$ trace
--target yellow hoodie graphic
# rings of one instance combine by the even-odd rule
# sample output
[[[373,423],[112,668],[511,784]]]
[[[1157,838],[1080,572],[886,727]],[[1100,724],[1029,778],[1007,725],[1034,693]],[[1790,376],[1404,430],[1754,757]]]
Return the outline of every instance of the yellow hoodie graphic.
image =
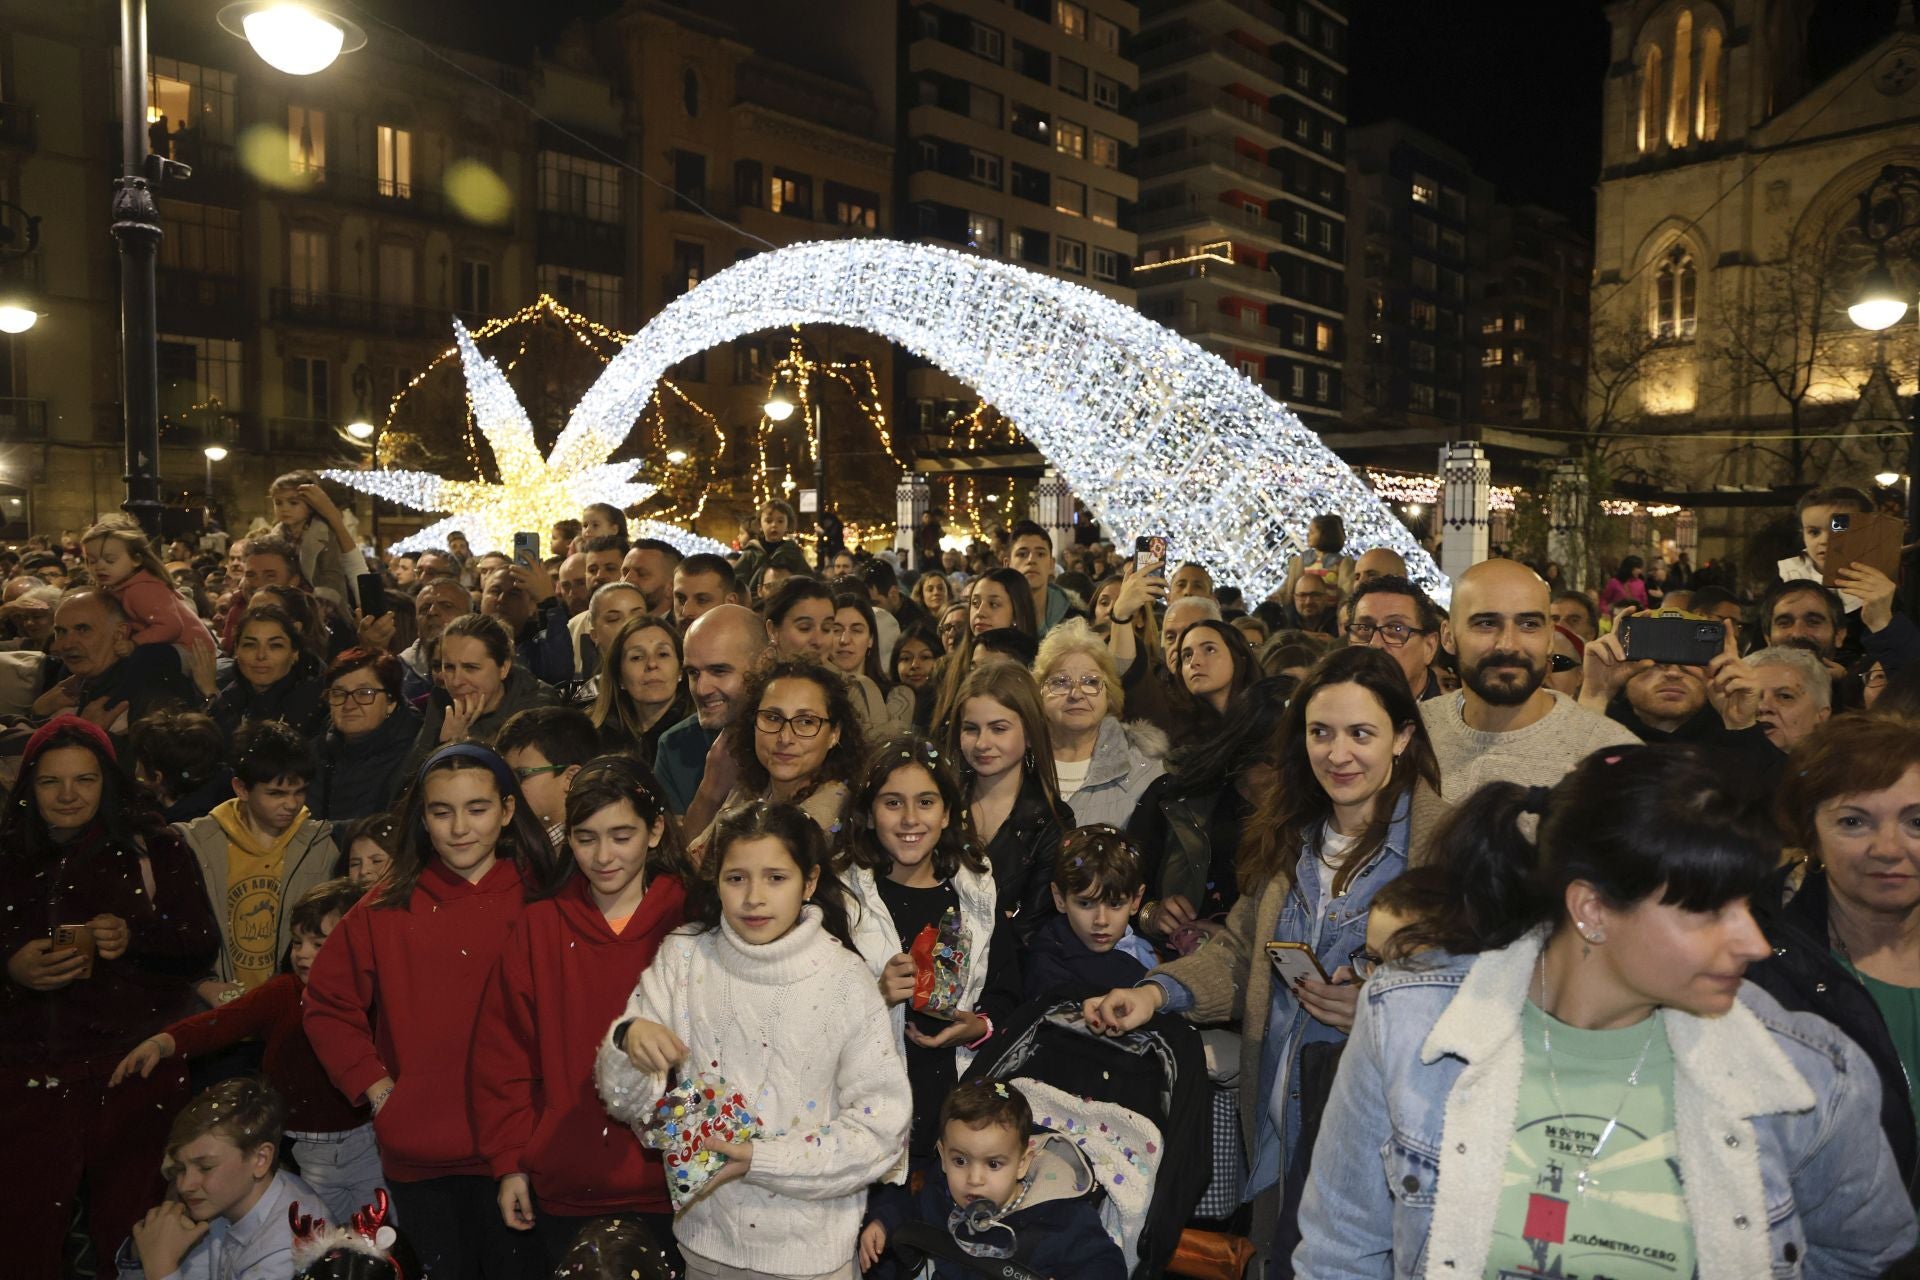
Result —
[[[285,849],[309,820],[304,806],[275,841],[263,846],[260,834],[248,824],[238,798],[220,804],[211,814],[227,836],[227,893],[223,907],[227,916],[228,951],[235,981],[251,991],[273,975],[278,959],[275,953],[279,919],[283,906]]]

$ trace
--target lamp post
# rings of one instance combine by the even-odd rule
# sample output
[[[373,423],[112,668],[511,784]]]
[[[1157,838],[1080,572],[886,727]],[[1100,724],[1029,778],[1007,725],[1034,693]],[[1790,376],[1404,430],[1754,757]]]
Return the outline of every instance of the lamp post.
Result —
[[[115,180],[111,226],[121,261],[121,371],[126,497],[123,507],[152,536],[160,535],[162,507],[158,469],[158,364],[155,267],[162,228],[153,195],[166,177],[191,177],[189,166],[149,152],[147,131],[149,63],[146,0],[120,0],[122,153],[121,176]],[[283,0],[249,0],[220,10],[221,26],[245,38],[267,63],[291,74],[310,74],[330,65],[339,54],[363,47],[367,40],[359,28],[322,10]]]
[[[823,409],[818,395],[808,397],[808,427],[814,461],[815,524],[816,531],[823,523],[827,508],[826,481],[826,446]],[[794,378],[790,372],[781,374],[762,409],[770,421],[782,423],[790,419],[798,407],[793,388]],[[811,347],[797,332],[793,337],[804,347]]]
[[[1849,318],[1860,328],[1881,333],[1899,323],[1908,312],[1911,290],[1901,291],[1889,267],[1889,246],[1898,239],[1920,231],[1920,213],[1908,214],[1909,203],[1920,211],[1920,167],[1888,165],[1859,198],[1858,226],[1863,239],[1875,250],[1875,266],[1867,273],[1856,301],[1849,308]],[[1906,510],[1909,542],[1920,536],[1920,392],[1911,404],[1908,444]],[[1909,606],[1920,619],[1920,584],[1916,582],[1911,558],[1908,577]]]
[[[228,450],[223,446],[215,444],[206,446],[203,451],[206,462],[205,506],[206,518],[211,521],[213,508],[214,488],[214,464],[224,460],[228,455]]]

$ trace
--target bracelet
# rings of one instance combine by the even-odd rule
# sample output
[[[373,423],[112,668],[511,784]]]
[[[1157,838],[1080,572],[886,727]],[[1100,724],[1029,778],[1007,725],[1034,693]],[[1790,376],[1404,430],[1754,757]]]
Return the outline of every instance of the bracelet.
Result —
[[[614,1027],[611,1034],[611,1040],[615,1048],[622,1052],[626,1052],[626,1037],[635,1020],[630,1018],[618,1022]]]
[[[994,1034],[994,1028],[990,1017],[983,1013],[976,1012],[975,1016],[979,1017],[987,1028],[986,1032],[973,1042],[963,1047],[970,1051],[975,1050],[992,1038]]]
[[[1159,900],[1146,901],[1137,914],[1136,918],[1143,928],[1147,926],[1161,904]]]

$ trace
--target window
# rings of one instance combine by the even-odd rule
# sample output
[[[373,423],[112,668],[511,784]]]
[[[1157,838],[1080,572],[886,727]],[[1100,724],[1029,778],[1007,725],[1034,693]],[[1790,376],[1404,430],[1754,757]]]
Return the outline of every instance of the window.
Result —
[[[227,144],[234,141],[236,131],[237,75],[233,72],[213,69],[167,57],[151,57],[148,84],[150,146],[153,151],[191,164],[199,161],[201,144],[208,142]],[[113,91],[110,101],[113,118],[118,121],[120,104],[118,86],[121,64],[120,49],[115,45]]]
[[[1102,167],[1117,170],[1120,166],[1120,144],[1118,139],[1096,132],[1091,137],[1089,157],[1094,164]]]
[[[1096,74],[1093,78],[1093,88],[1092,99],[1096,105],[1112,110],[1119,111],[1121,104],[1121,87],[1118,81],[1105,76]]]
[[[1321,130],[1320,141],[1321,148],[1330,154],[1334,151],[1335,144],[1334,135],[1331,127],[1323,126]]]
[[[1087,189],[1084,184],[1056,176],[1053,181],[1054,198],[1053,207],[1059,212],[1075,216],[1085,216],[1087,211]]]
[[[1331,251],[1333,247],[1333,224],[1328,220],[1323,219],[1319,222],[1317,241],[1319,248],[1324,251]]]
[[[675,239],[672,248],[673,269],[669,279],[669,292],[676,296],[697,287],[705,277],[705,245],[699,242]]]
[[[411,135],[409,131],[382,124],[376,130],[377,193],[388,198],[410,199],[412,195]]]
[[[1428,248],[1437,247],[1438,237],[1438,225],[1428,218],[1415,216],[1411,221],[1413,236],[1416,242]]]
[[[216,400],[226,409],[243,408],[244,378],[243,344],[238,340],[166,335],[158,336],[159,377],[163,412],[169,416],[208,407]]]
[[[1001,94],[976,86],[969,86],[969,102],[968,115],[972,119],[996,129],[1004,126],[1004,100]]]
[[[288,134],[290,167],[294,172],[312,174],[318,180],[323,178],[326,165],[326,117],[323,111],[295,105],[289,107],[289,121]]]
[[[1411,280],[1415,287],[1430,291],[1435,290],[1437,286],[1437,269],[1432,261],[1415,256],[1411,261]]]
[[[239,211],[174,200],[161,202],[163,234],[159,247],[160,267],[189,270],[195,273],[228,276],[240,274],[241,260],[240,219]]]
[[[1435,397],[1434,388],[1430,383],[1416,382],[1409,385],[1409,406],[1413,411],[1431,413],[1435,407]]]
[[[1296,65],[1295,74],[1296,84],[1302,87],[1308,87],[1311,83],[1311,68],[1303,61]]]
[[[493,310],[491,286],[491,264],[482,261],[466,260],[460,263],[458,279],[457,310],[472,315],[487,315]]]
[[[1055,123],[1054,136],[1055,151],[1077,158],[1083,158],[1085,154],[1086,132],[1083,126],[1066,120],[1060,120]]]
[[[1510,363],[1516,367],[1524,365],[1528,362],[1528,356],[1526,350],[1522,348],[1513,348],[1510,353]]]
[[[1094,189],[1089,192],[1088,218],[1093,222],[1110,227],[1118,227],[1119,197],[1113,193]]]
[[[1018,74],[1045,84],[1052,84],[1051,55],[1042,50],[1015,40],[1013,47],[1013,68]]]
[[[1457,221],[1465,221],[1467,216],[1467,203],[1464,194],[1455,188],[1443,187],[1440,192],[1440,208],[1444,215]]]
[[[1237,357],[1234,361],[1234,367],[1242,376],[1250,380],[1257,381],[1261,379],[1263,373],[1261,362],[1257,359],[1249,357]]]
[[[1691,340],[1695,334],[1697,281],[1693,259],[1684,246],[1676,244],[1661,261],[1655,272],[1652,332],[1656,338],[1671,340]]]
[[[1333,345],[1333,328],[1331,324],[1325,321],[1316,321],[1315,326],[1315,338],[1314,345],[1316,350],[1323,353],[1332,351]]]
[[[1011,230],[1008,237],[1008,257],[1033,265],[1044,267],[1048,261],[1049,238],[1046,232],[1031,228],[1022,227]]]
[[[1055,240],[1054,266],[1056,270],[1077,274],[1084,274],[1086,267],[1086,247],[1084,243],[1062,237]]]
[[[1092,250],[1092,274],[1095,279],[1107,282],[1117,282],[1119,273],[1119,255],[1113,250],[1096,247]]]
[[[826,201],[833,221],[840,226],[877,230],[880,196],[876,193],[828,181],[825,188]]]
[[[1046,111],[1026,104],[1014,103],[1009,120],[1009,131],[1019,138],[1045,145],[1050,143],[1052,126],[1051,117]]]
[[[1663,73],[1662,52],[1658,45],[1648,45],[1641,65],[1637,136],[1638,149],[1643,155],[1655,149],[1660,131],[1659,118],[1660,87]]]
[[[1315,398],[1322,403],[1329,403],[1331,399],[1331,374],[1324,370],[1318,370],[1315,375]]]
[[[1526,331],[1526,315],[1523,313],[1516,313],[1513,318],[1512,330],[1517,333]]]
[[[1431,302],[1415,299],[1410,302],[1410,321],[1414,329],[1430,332],[1437,330],[1438,312],[1436,306]]]
[[[1304,316],[1296,314],[1291,317],[1291,337],[1292,345],[1296,347],[1304,347],[1307,343],[1307,321]]]
[[[294,229],[289,232],[288,284],[297,301],[309,300],[330,290],[328,235],[323,231]]]
[[[1310,128],[1310,122],[1305,115],[1295,117],[1294,126],[1294,132],[1296,137],[1303,140],[1309,136]]]
[[[1062,57],[1058,63],[1058,76],[1057,87],[1062,91],[1076,98],[1085,99],[1088,95],[1088,70],[1084,65]]]
[[[1483,321],[1481,328],[1483,334],[1497,334],[1504,331],[1504,317],[1500,315],[1495,315]]]
[[[601,222],[618,223],[621,219],[621,179],[619,170],[611,165],[556,151],[541,151],[537,201],[541,210],[562,213]]]
[[[689,118],[697,118],[701,110],[701,84],[697,73],[690,67],[683,71],[681,87],[683,109]]]
[[[734,194],[736,202],[743,207],[762,208],[763,196],[766,190],[762,166],[759,162],[750,160],[738,160],[734,166],[735,184]]]
[[[416,254],[412,244],[392,243],[381,243],[378,250],[378,298],[383,304],[409,307],[415,304],[416,284],[415,280]]]
[[[704,204],[707,200],[708,159],[702,153],[675,148],[671,153],[673,168],[674,209],[697,211],[696,204]]]
[[[1457,301],[1464,300],[1464,291],[1465,279],[1463,273],[1452,269],[1441,269],[1440,274],[1441,292],[1447,297]]]
[[[776,169],[770,175],[768,208],[772,212],[795,218],[812,218],[812,181],[808,176]]]
[[[1087,35],[1087,13],[1084,5],[1067,0],[1055,0],[1054,9],[1054,21],[1061,31],[1074,38],[1085,39]]]
[[[999,190],[1002,186],[1002,163],[1001,158],[990,153],[977,150],[969,150],[969,177],[972,181]]]
[[[1481,364],[1483,368],[1499,367],[1503,362],[1503,349],[1495,347],[1491,347],[1484,350],[1481,354]]]
[[[1686,147],[1690,141],[1691,114],[1691,58],[1693,38],[1692,14],[1689,10],[1681,9],[1676,20],[1674,53],[1666,135],[1669,146],[1677,149]]]
[[[537,281],[540,291],[551,295],[565,306],[603,324],[619,324],[620,278],[614,275],[542,264],[537,270]]]
[[[1291,367],[1291,395],[1297,399],[1304,398],[1307,384],[1305,367],[1297,364]]]
[[[760,339],[739,339],[732,344],[734,364],[733,381],[737,384],[763,384],[768,375],[769,367],[766,347]]]
[[[970,247],[982,253],[997,256],[1001,249],[1001,220],[997,217],[979,213],[969,213],[968,218],[968,242]]]
[[[1438,185],[1434,180],[1423,175],[1415,174],[1411,183],[1411,197],[1414,203],[1425,205],[1433,205],[1437,203],[1438,195]]]
[[[1720,85],[1721,33],[1718,28],[1709,26],[1701,35],[1700,58],[1698,73],[1699,83],[1695,119],[1695,134],[1701,142],[1711,141],[1717,138],[1720,124]]]
[[[1307,237],[1309,228],[1308,217],[1304,211],[1295,211],[1293,215],[1293,238],[1303,242]]]
[[[295,356],[287,360],[284,367],[284,416],[291,419],[314,421],[331,421],[330,368],[326,358]]]
[[[1091,19],[1089,40],[1096,46],[1110,53],[1116,54],[1120,52],[1122,40],[1120,27],[1111,21],[1096,16]]]
[[[999,29],[976,22],[971,24],[970,47],[972,52],[997,64],[1003,60],[1003,37]]]
[[[1050,204],[1052,195],[1051,176],[1048,171],[1014,163],[1010,169],[1009,190],[1015,197],[1041,204]]]
[[[1453,230],[1442,230],[1439,234],[1439,248],[1443,254],[1456,258],[1464,258],[1466,254],[1466,242],[1463,234]]]
[[[1432,343],[1419,341],[1409,343],[1409,362],[1412,369],[1418,372],[1433,372],[1436,364],[1436,348]]]

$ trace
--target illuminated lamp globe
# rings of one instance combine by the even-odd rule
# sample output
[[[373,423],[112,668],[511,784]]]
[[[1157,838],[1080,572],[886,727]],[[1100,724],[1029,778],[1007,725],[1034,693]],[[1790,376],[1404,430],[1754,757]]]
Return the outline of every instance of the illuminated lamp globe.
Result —
[[[23,333],[33,328],[39,317],[35,310],[21,302],[11,300],[0,303],[0,333],[13,334]]]
[[[1901,477],[1899,473],[1891,471],[1882,471],[1874,476],[1876,484],[1884,488],[1889,488],[1898,483]]]
[[[365,32],[351,22],[332,13],[288,0],[245,0],[221,8],[217,19],[225,30],[246,40],[260,57],[272,67],[290,75],[312,75],[330,66],[340,55],[362,49],[367,43]]]
[[[793,399],[783,386],[773,391],[763,407],[764,414],[769,420],[777,423],[786,421],[792,416],[797,407]]]
[[[680,465],[687,461],[688,455],[685,450],[676,448],[667,452],[666,458],[670,465]]]
[[[204,448],[203,452],[205,457],[211,462],[221,462],[228,456],[228,449],[220,445],[209,445]]]
[[[356,440],[363,442],[371,439],[376,433],[377,428],[371,423],[364,420],[357,420],[347,425],[346,432]]]
[[[1898,323],[1906,315],[1909,304],[1900,294],[1891,274],[1884,265],[1878,265],[1869,272],[1863,282],[1859,298],[1848,309],[1849,318],[1860,328],[1871,331],[1882,331]]]

